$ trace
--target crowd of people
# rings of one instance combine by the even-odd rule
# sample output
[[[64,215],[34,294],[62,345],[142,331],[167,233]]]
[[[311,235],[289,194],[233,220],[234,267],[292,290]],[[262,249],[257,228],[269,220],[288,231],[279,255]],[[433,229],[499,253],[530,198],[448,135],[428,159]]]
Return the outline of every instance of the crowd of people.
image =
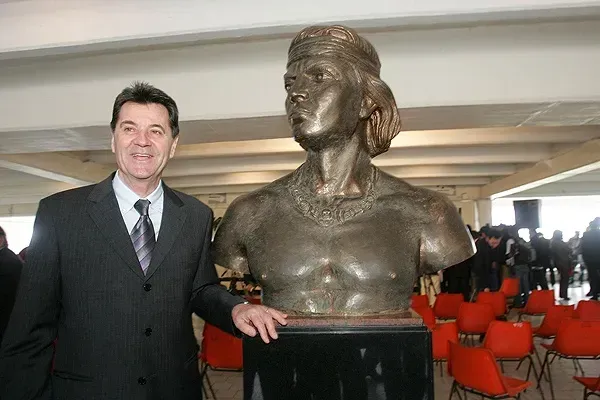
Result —
[[[462,293],[467,301],[473,298],[479,291],[498,291],[504,278],[509,276],[520,279],[521,296],[517,300],[518,305],[525,305],[531,290],[552,288],[559,282],[559,297],[564,301],[569,301],[568,286],[574,283],[576,278],[582,284],[585,279],[585,270],[590,284],[590,291],[585,295],[597,301],[600,291],[600,217],[590,222],[583,236],[578,232],[566,242],[560,229],[555,231],[550,239],[545,238],[542,233],[530,228],[528,238],[519,234],[520,230],[515,226],[485,226],[478,232],[469,228],[474,239],[477,249],[476,255],[464,262],[444,270],[440,287],[441,291],[451,293]],[[579,274],[575,275],[577,269]]]

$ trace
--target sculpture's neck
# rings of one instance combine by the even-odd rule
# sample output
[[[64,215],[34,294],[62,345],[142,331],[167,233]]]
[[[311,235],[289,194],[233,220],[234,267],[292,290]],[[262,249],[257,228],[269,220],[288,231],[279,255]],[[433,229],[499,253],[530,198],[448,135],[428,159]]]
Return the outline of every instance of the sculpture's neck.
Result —
[[[359,135],[355,134],[350,140],[318,151],[309,150],[306,162],[306,170],[311,180],[307,182],[312,192],[318,195],[327,196],[362,196],[366,191],[371,172],[371,158],[362,144]]]

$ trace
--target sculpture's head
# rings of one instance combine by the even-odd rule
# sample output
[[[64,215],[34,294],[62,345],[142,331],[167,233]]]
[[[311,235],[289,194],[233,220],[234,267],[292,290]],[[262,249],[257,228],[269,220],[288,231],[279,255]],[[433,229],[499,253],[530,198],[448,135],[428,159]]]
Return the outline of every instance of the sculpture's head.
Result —
[[[387,151],[392,140],[400,131],[401,123],[394,97],[390,89],[380,78],[381,65],[375,48],[353,30],[342,26],[313,26],[303,30],[293,39],[288,52],[287,71],[284,78],[287,93],[286,104],[287,116],[296,140],[306,149],[317,150],[346,140],[357,132],[357,128],[363,123],[365,135],[364,143],[371,157]]]

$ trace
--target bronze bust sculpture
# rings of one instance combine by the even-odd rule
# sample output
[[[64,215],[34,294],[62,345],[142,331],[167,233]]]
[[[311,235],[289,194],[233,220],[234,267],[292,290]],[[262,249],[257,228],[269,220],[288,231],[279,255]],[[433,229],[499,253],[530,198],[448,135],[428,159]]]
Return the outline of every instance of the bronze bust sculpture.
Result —
[[[454,205],[444,196],[432,191],[411,186],[402,180],[385,173],[371,163],[372,158],[387,151],[392,140],[400,131],[400,119],[392,92],[380,78],[380,61],[375,48],[351,29],[340,26],[314,26],[302,30],[291,43],[285,76],[286,112],[295,139],[307,152],[306,161],[294,172],[260,189],[238,198],[230,205],[216,233],[213,251],[215,262],[224,267],[250,274],[261,284],[264,304],[291,314],[318,316],[386,315],[406,312],[416,278],[422,274],[435,272],[463,261],[474,254],[474,244]]]

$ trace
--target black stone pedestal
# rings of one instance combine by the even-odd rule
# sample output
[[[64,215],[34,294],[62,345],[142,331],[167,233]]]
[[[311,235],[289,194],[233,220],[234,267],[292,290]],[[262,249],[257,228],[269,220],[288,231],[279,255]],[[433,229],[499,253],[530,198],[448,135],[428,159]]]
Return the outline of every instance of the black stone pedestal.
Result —
[[[433,370],[431,352],[431,334],[419,319],[374,319],[363,318],[342,320],[306,319],[290,320],[288,326],[278,328],[279,339],[265,345],[259,337],[244,339],[244,400],[349,400],[396,399],[417,400],[433,399]]]

